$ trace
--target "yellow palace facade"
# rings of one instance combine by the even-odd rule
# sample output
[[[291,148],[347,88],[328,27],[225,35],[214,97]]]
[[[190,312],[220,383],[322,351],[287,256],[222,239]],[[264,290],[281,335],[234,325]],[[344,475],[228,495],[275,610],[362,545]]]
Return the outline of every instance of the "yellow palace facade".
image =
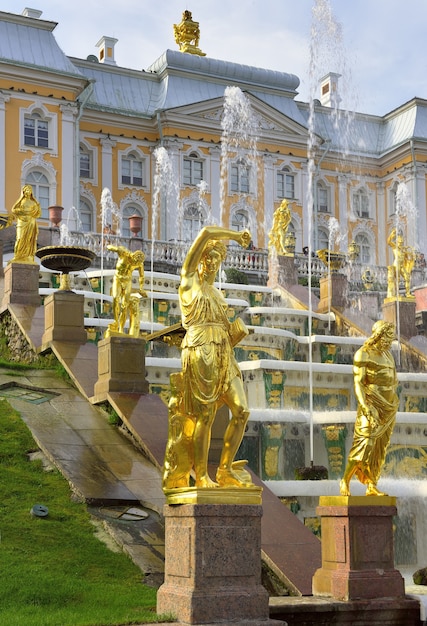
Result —
[[[396,191],[403,182],[413,206],[414,227],[409,235],[422,256],[427,253],[426,169],[427,155],[427,101],[416,97],[383,117],[356,113],[350,116],[334,107],[331,95],[339,88],[338,76],[330,72],[319,86],[319,100],[311,104],[298,100],[299,77],[290,74],[236,64],[178,50],[167,50],[147,68],[141,71],[117,66],[115,56],[116,39],[104,36],[97,42],[98,55],[71,59],[59,46],[53,34],[57,23],[43,20],[40,11],[25,9],[22,15],[0,12],[0,213],[9,212],[25,183],[31,184],[43,210],[41,223],[48,226],[48,206],[64,206],[63,219],[82,232],[100,232],[103,227],[101,200],[103,189],[108,188],[118,209],[109,225],[116,232],[129,237],[129,216],[138,215],[141,219],[140,237],[162,241],[191,240],[203,224],[210,220],[238,229],[250,226],[255,247],[265,249],[274,211],[286,197],[291,206],[297,253],[310,245],[313,249],[329,247],[331,217],[337,221],[342,235],[336,246],[344,251],[353,240],[359,245],[361,264],[385,266],[391,262],[386,239],[396,220]],[[256,157],[252,161],[243,154],[233,154],[224,167],[221,143],[225,92],[230,87],[238,88],[248,100],[256,125]],[[175,193],[164,193],[160,199],[156,151],[160,146],[166,150],[173,172]],[[308,150],[310,136],[315,144],[311,171]],[[314,126],[310,129],[310,109],[314,112]],[[250,173],[256,162],[256,177]]]

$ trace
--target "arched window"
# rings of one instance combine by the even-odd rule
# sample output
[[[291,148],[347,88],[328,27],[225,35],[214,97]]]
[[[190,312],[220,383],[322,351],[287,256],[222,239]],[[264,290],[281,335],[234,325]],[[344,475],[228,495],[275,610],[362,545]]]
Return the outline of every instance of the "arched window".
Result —
[[[353,208],[354,213],[357,217],[362,218],[370,218],[369,205],[369,198],[367,193],[365,189],[361,188],[354,193],[352,198]]]
[[[50,189],[47,177],[41,172],[34,170],[26,176],[25,184],[30,184],[32,187],[34,196],[40,204],[42,211],[41,219],[48,219],[48,208],[50,204]]]
[[[278,171],[276,176],[277,186],[277,198],[286,198],[291,199],[295,198],[295,176],[291,171],[289,167],[284,167],[279,171]]]
[[[360,249],[359,258],[359,262],[363,265],[367,265],[372,263],[373,261],[372,247],[367,236],[363,233],[359,233],[355,238],[355,242],[359,245]]]
[[[232,192],[243,193],[249,193],[250,167],[246,163],[244,159],[238,159],[236,163],[231,166],[230,173],[230,189]]]
[[[90,206],[85,200],[81,199],[80,202],[80,214],[81,228],[83,232],[93,232],[93,212]]]
[[[243,209],[239,209],[233,213],[231,222],[231,226],[232,230],[241,231],[249,227],[249,219],[247,211]]]
[[[203,179],[203,161],[199,157],[197,153],[193,152],[183,159],[183,181],[184,185],[196,185],[200,183]]]
[[[127,185],[144,186],[144,180],[143,173],[144,171],[144,163],[142,159],[140,159],[138,155],[134,153],[130,153],[121,158],[121,180],[122,184]]]
[[[193,241],[203,226],[204,224],[204,219],[202,213],[198,207],[193,205],[186,208],[184,213],[183,224],[183,239],[186,241]]]
[[[49,145],[48,121],[44,120],[40,114],[34,111],[31,115],[25,115],[24,120],[24,144],[27,146],[33,146],[47,148]]]
[[[328,249],[329,247],[329,236],[328,231],[322,228],[319,228],[318,231],[317,245],[318,249]]]
[[[139,207],[132,205],[127,205],[123,210],[121,229],[121,233],[123,237],[131,237],[132,233],[130,227],[129,217],[133,215],[137,215],[143,219],[143,214]],[[141,225],[141,230],[138,236],[144,236],[144,224],[142,220]]]

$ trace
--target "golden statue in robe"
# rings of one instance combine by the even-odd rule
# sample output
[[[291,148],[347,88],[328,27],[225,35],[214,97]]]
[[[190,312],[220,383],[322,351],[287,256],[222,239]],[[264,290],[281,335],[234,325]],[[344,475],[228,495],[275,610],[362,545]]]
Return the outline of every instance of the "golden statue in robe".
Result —
[[[175,40],[179,47],[180,51],[201,56],[206,56],[199,48],[200,32],[199,23],[192,20],[192,13],[188,10],[184,10],[182,17],[182,21],[178,24],[174,24],[174,32]]]
[[[169,436],[166,452],[163,485],[164,490],[189,485],[189,471],[194,469],[196,488],[225,487],[253,487],[249,473],[243,467],[246,461],[233,461],[242,440],[249,415],[249,411],[240,370],[234,356],[233,348],[248,332],[240,318],[231,323],[227,316],[227,305],[220,291],[213,285],[221,263],[226,257],[226,248],[222,240],[234,240],[244,247],[249,245],[252,235],[246,230],[239,232],[216,226],[207,226],[202,229],[191,246],[182,266],[179,295],[183,328],[186,332],[181,346],[182,372],[172,380],[172,392],[169,404]],[[211,430],[217,410],[223,403],[230,409],[231,417],[224,435],[224,441],[215,483],[210,477],[208,471],[208,458],[211,436]]]
[[[38,229],[37,219],[41,217],[41,208],[39,203],[34,196],[32,186],[28,184],[23,186],[21,195],[11,209],[11,214],[2,228],[8,227],[16,220],[16,236],[14,250],[14,256],[9,263],[22,263],[35,264],[34,258],[37,247]]]
[[[413,299],[410,290],[411,276],[414,268],[416,257],[415,249],[413,247],[404,245],[404,239],[402,234],[397,232],[397,228],[393,228],[388,237],[387,242],[393,250],[394,256],[394,264],[388,267],[388,283],[387,298],[393,298],[398,297],[399,293],[398,285],[402,277],[405,287],[405,297]]]
[[[139,337],[140,325],[140,315],[139,302],[141,297],[147,297],[144,287],[144,264],[145,256],[143,252],[139,250],[132,252],[123,246],[108,245],[107,249],[118,254],[118,258],[112,289],[114,322],[109,325],[105,334],[106,337],[116,334],[125,334],[125,323],[129,317],[129,336],[135,337]],[[139,290],[132,292],[132,274],[135,269],[139,272]]]
[[[278,255],[285,256],[288,254],[287,247],[287,233],[291,220],[291,214],[288,202],[285,198],[273,214],[273,224],[269,234],[269,238],[268,247],[270,251],[275,250]]]
[[[344,496],[350,496],[350,480],[354,474],[362,484],[366,485],[366,495],[380,496],[385,494],[378,490],[377,485],[394,426],[399,402],[397,394],[397,377],[395,363],[390,349],[395,336],[395,328],[392,323],[380,320],[373,325],[371,336],[356,353],[354,359],[354,387],[358,406],[353,440],[343,478],[340,482],[340,493]]]

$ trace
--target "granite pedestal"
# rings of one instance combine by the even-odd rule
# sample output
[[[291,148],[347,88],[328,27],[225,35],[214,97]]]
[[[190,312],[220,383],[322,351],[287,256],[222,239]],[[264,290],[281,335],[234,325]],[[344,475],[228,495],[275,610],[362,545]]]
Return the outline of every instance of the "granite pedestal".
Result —
[[[268,593],[261,584],[261,523],[262,509],[261,505],[227,504],[185,504],[181,505],[166,505],[164,509],[165,525],[165,581],[158,591],[157,600],[157,614],[172,613],[179,622],[190,624],[232,623],[237,625],[246,623],[261,624],[270,624]]]
[[[149,391],[148,383],[145,378],[145,340],[123,335],[121,336],[110,336],[98,342],[98,378],[94,388],[94,394],[98,401],[102,401],[109,392],[129,392],[145,394]]]
[[[39,293],[39,276],[40,268],[37,263],[32,264],[26,263],[9,263],[4,270],[4,292],[2,306],[4,307],[10,304],[19,304],[31,306],[40,306],[42,302]]]
[[[328,275],[320,278],[320,301],[318,307],[318,312],[325,313],[329,311],[332,307],[340,309],[344,309],[348,303],[348,281],[345,275],[337,273],[331,273]]]
[[[87,334],[84,325],[84,296],[70,291],[63,291],[59,290],[47,296],[44,303],[45,315],[45,331],[42,338],[42,343],[45,344],[52,341],[68,341],[78,343],[85,343],[87,339]]]
[[[416,302],[414,297],[399,297],[399,299],[395,298],[385,298],[382,308],[384,321],[394,323],[397,333],[400,328],[400,336],[406,339],[409,339],[417,334],[416,321]]]
[[[400,598],[405,596],[404,581],[399,571],[394,568],[393,528],[393,516],[397,514],[395,498],[387,496],[331,496],[320,498],[319,505],[316,511],[321,518],[322,550],[322,567],[317,570],[313,578],[313,595],[330,597],[340,600],[349,600],[383,598]]]

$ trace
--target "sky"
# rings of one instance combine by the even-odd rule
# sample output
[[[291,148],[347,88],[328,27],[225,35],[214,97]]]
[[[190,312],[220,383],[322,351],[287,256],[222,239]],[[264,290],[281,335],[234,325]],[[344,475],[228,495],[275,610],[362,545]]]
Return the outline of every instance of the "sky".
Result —
[[[96,45],[102,36],[116,37],[115,58],[117,65],[133,69],[146,69],[167,49],[178,50],[173,33],[173,24],[181,22],[183,10],[191,10],[194,21],[199,22],[201,36],[199,46],[208,57],[294,74],[300,78],[297,100],[308,101],[310,97],[319,97],[317,81],[330,71],[340,74],[340,91],[343,108],[382,116],[416,96],[427,99],[427,57],[426,52],[427,0],[120,0],[27,0],[27,4],[18,0],[1,0],[0,10],[20,14],[25,7],[42,10],[41,19],[58,22],[53,34],[67,56],[82,58],[98,53]]]

